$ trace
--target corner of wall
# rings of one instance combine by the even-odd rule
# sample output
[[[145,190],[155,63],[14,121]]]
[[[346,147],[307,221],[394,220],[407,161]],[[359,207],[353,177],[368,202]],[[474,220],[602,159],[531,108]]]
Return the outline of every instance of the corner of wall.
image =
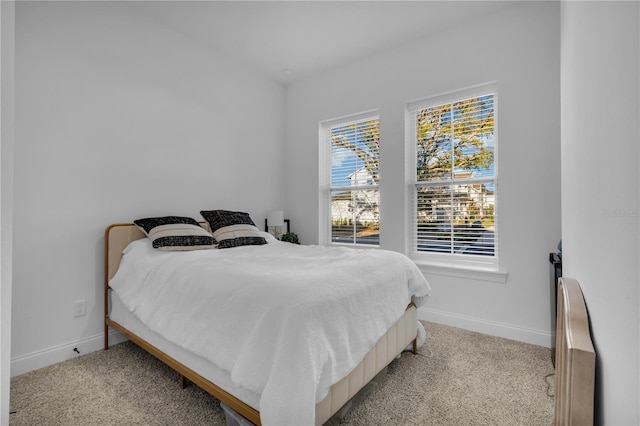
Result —
[[[1,237],[0,254],[0,405],[0,424],[5,425],[9,423],[11,331],[12,285],[12,267],[13,215],[13,135],[14,107],[13,103],[14,93],[15,33],[15,4],[13,0],[0,2],[0,40],[1,44],[0,71],[0,91],[1,97],[0,122],[0,233]]]

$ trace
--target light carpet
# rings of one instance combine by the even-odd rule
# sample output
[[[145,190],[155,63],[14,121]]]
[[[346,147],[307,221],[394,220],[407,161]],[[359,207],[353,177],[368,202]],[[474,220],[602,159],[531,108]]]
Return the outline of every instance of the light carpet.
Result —
[[[329,423],[333,425],[509,425],[551,425],[553,418],[553,370],[549,349],[432,323],[424,322],[427,333],[427,343],[416,356],[406,352],[373,381],[347,410],[340,412]],[[225,415],[217,400],[193,385],[180,389],[176,373],[129,341],[112,347],[109,351],[99,351],[22,375],[11,379],[10,425],[65,425],[76,426],[111,425],[225,425]]]

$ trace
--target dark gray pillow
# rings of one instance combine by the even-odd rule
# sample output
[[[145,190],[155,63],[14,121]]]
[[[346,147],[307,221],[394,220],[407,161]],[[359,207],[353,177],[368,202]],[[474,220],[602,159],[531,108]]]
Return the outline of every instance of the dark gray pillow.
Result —
[[[262,245],[267,243],[265,239],[255,225],[248,213],[222,210],[208,210],[199,212],[208,223],[214,238],[216,239],[219,248],[228,248],[249,245]]]
[[[133,222],[142,230],[152,242],[153,247],[160,250],[171,251],[183,251],[203,249],[210,249],[215,247],[216,241],[212,235],[199,225],[197,221],[189,217],[171,216],[138,219]]]

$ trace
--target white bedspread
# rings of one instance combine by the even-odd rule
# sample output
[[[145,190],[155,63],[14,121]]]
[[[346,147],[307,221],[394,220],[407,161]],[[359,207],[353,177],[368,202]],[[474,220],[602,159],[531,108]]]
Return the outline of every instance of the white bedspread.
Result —
[[[430,287],[414,263],[405,256],[391,251],[314,246],[300,246],[273,240],[267,245],[184,252],[163,252],[153,249],[147,238],[131,243],[127,248],[119,269],[110,284],[128,308],[148,327],[170,341],[209,360],[228,371],[236,384],[261,395],[259,411],[263,425],[306,425],[314,423],[316,403],[325,397],[330,387],[351,371],[393,323],[400,318],[411,301],[420,307],[428,298]]]

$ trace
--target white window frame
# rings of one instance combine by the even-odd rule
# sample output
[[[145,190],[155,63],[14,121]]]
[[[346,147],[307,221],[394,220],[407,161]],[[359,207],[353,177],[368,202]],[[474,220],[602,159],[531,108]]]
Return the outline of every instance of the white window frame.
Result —
[[[319,123],[319,222],[319,245],[336,245],[349,246],[361,248],[380,248],[379,244],[340,243],[332,242],[332,205],[331,194],[332,190],[341,189],[331,186],[332,159],[331,158],[331,140],[330,133],[332,128],[338,126],[346,125],[358,122],[380,119],[378,109],[366,111],[359,113],[323,121]],[[375,189],[380,191],[380,184],[375,185],[358,185],[356,190],[368,190]],[[351,186],[349,190],[355,190]],[[380,223],[380,217],[377,222]]]
[[[490,281],[506,282],[506,272],[500,271],[498,247],[498,204],[499,200],[498,189],[498,128],[498,88],[496,82],[492,82],[456,91],[449,92],[407,103],[405,111],[406,166],[407,198],[407,227],[406,232],[407,252],[412,259],[426,272],[442,275],[456,276],[478,279],[477,273],[484,274],[479,278]],[[415,113],[422,109],[460,101],[489,94],[494,95],[494,174],[493,178],[495,202],[494,207],[495,233],[494,256],[484,256],[464,254],[438,253],[417,251],[416,229],[417,201],[417,189],[425,184],[417,182],[416,169],[417,158],[416,145]],[[442,186],[473,183],[475,179],[455,180],[441,182]]]

